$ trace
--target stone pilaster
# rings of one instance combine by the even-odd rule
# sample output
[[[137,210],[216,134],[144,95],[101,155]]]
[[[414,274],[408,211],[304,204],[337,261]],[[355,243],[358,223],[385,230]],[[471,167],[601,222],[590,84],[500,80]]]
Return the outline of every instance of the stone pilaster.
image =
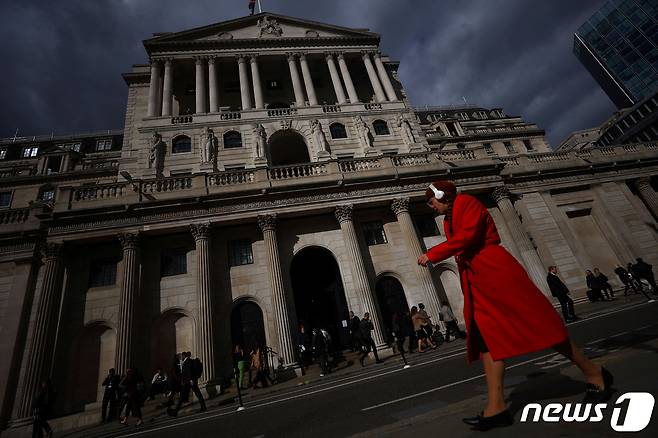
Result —
[[[209,94],[209,112],[219,112],[219,101],[218,96],[219,92],[218,87],[218,82],[216,64],[216,60],[213,56],[208,59],[208,72]]]
[[[378,51],[373,54],[375,64],[378,74],[387,96],[388,100],[392,102],[397,100],[396,94],[391,82],[387,71],[381,59],[381,55]]]
[[[377,345],[384,345],[384,339],[379,318],[379,314],[373,296],[364,261],[359,247],[358,238],[352,218],[353,208],[352,204],[343,205],[337,206],[334,213],[336,218],[339,222],[345,244],[350,256],[353,279],[357,294],[361,302],[364,313],[369,311],[374,327],[374,339]]]
[[[287,58],[290,72],[295,98],[295,103],[297,107],[303,107],[305,101],[303,91],[299,74],[296,63],[295,54],[291,53],[287,53]]]
[[[272,299],[279,344],[279,354],[282,358],[285,365],[291,365],[295,363],[295,350],[287,304],[277,240],[276,231],[276,214],[265,214],[257,216],[258,224],[263,233],[266,252],[268,263],[268,269],[272,291]]]
[[[325,56],[330,75],[337,99],[337,104],[346,104],[347,100],[339,75],[332,53],[326,53]]]
[[[357,93],[355,88],[348,68],[343,53],[338,53],[337,57],[342,77],[349,96],[350,103],[358,103],[359,101]]]
[[[139,243],[140,237],[138,233],[124,233],[118,235],[123,251],[123,273],[121,281],[121,286],[117,330],[117,338],[115,358],[115,367],[118,374],[124,373],[132,365],[132,348],[135,300],[138,295],[139,281],[140,272],[139,265]]]
[[[640,195],[646,204],[656,220],[658,220],[658,196],[651,186],[649,177],[644,177],[646,178],[641,178],[635,181],[634,184]]]
[[[303,53],[299,55],[303,79],[305,85],[306,93],[308,97],[309,101],[309,105],[314,106],[318,104],[314,86],[306,57]]]
[[[210,245],[211,229],[209,224],[190,224],[190,230],[195,240],[197,267],[197,299],[198,307],[196,332],[197,350],[197,355],[204,365],[201,381],[204,385],[216,380],[216,369],[214,349],[214,336],[212,286],[212,269]]]
[[[405,240],[405,243],[420,284],[424,292],[426,309],[434,324],[441,324],[439,319],[440,309],[440,301],[430,273],[429,269],[418,265],[415,261],[424,253],[420,244],[409,210],[409,198],[395,198],[391,204],[391,208],[396,216]]]
[[[196,58],[195,63],[195,114],[203,114],[207,112],[206,103],[205,68],[206,60],[203,58]]]
[[[157,106],[159,100],[158,96],[158,92],[160,80],[160,63],[156,60],[151,60],[151,69],[149,89],[149,97],[147,111],[147,117],[154,117],[160,115]]]
[[[258,56],[253,54],[250,58],[251,71],[255,104],[255,109],[264,109],[264,103],[261,82],[259,71],[258,62]]]
[[[524,264],[529,276],[540,289],[546,294],[548,294],[548,287],[546,283],[546,277],[547,267],[544,267],[542,262],[526,231],[523,226],[515,209],[510,199],[511,195],[509,191],[506,187],[501,186],[494,189],[492,196],[496,202],[503,216],[513,240],[516,244]]]
[[[172,116],[173,83],[172,59],[166,59],[164,62],[164,78],[163,89],[162,112],[162,116]]]
[[[249,88],[249,82],[246,63],[246,58],[240,54],[237,58],[239,72],[239,76],[241,97],[241,104],[243,110],[248,110],[252,108],[251,102],[251,98]]]
[[[378,78],[374,67],[370,58],[370,53],[366,51],[362,51],[362,58],[367,71],[368,76],[371,84],[374,91],[377,102],[386,102],[386,97],[383,90]]]
[[[34,397],[41,382],[50,376],[52,371],[50,365],[56,341],[57,324],[59,316],[59,309],[62,293],[62,286],[64,270],[63,253],[63,245],[59,243],[48,242],[43,249],[43,267],[44,271],[40,294],[37,304],[32,334],[30,339],[21,399],[18,408],[18,418],[26,418],[32,415]]]

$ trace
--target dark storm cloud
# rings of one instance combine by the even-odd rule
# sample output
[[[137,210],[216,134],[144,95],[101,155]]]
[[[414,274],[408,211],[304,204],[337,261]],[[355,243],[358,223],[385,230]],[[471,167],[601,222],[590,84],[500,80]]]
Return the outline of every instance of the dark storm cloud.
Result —
[[[551,144],[555,145],[571,131],[597,125],[614,111],[613,105],[572,54],[573,31],[603,2],[599,0],[566,1],[482,0],[461,1],[413,0],[338,0],[332,1],[262,0],[263,8],[268,11],[351,27],[368,28],[381,34],[383,51],[401,62],[400,75],[414,105],[437,105],[467,102],[489,107],[503,107],[508,114],[520,115],[546,129]],[[145,0],[60,0],[56,1],[4,1],[0,7],[0,54],[3,61],[0,120],[0,136],[11,136],[18,127],[20,134],[67,133],[122,127],[127,90],[120,74],[129,70],[132,64],[147,62],[141,41],[155,32],[176,31],[238,17],[247,14],[247,0],[215,1]]]

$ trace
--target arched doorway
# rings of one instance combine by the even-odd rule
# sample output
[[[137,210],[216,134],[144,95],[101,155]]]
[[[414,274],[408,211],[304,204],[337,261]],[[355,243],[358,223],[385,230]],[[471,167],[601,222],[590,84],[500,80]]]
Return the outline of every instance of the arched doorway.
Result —
[[[186,315],[182,311],[176,310],[170,310],[161,315],[154,325],[154,341],[152,347],[152,361],[150,365],[153,369],[160,368],[169,373],[173,363],[174,354],[186,351],[194,351],[194,326],[192,318]],[[154,370],[146,370],[147,374]]]
[[[79,411],[102,400],[103,392],[102,381],[107,374],[109,369],[114,367],[116,336],[115,331],[103,323],[95,323],[84,327],[77,343],[73,360],[73,380],[71,388],[71,407],[73,411]]]
[[[271,135],[269,141],[269,149],[270,162],[272,166],[288,165],[306,163],[310,163],[310,158],[307,145],[303,136],[297,132],[292,130],[280,130]]]
[[[262,311],[256,303],[249,301],[242,301],[235,305],[231,314],[231,324],[232,348],[236,345],[241,345],[247,353],[253,349],[257,343],[262,346],[266,345],[265,331]]]
[[[375,289],[380,310],[384,325],[386,336],[390,342],[392,330],[392,319],[394,312],[403,315],[409,311],[408,303],[401,283],[395,277],[388,275],[384,275],[377,280]]]
[[[303,323],[309,332],[314,328],[325,328],[331,335],[334,349],[340,350],[349,348],[349,332],[346,324],[349,319],[346,299],[338,265],[332,253],[326,249],[319,247],[308,247],[303,249],[295,255],[292,261],[290,270],[297,317],[299,324]]]

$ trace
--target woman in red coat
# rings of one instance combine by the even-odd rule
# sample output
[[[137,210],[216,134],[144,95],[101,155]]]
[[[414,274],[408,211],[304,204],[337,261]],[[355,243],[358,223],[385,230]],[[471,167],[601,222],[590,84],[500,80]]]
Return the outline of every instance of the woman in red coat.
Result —
[[[456,256],[464,299],[464,316],[468,334],[467,343],[467,359],[469,363],[481,358],[483,361],[488,390],[488,402],[482,414],[463,421],[481,430],[513,424],[513,419],[505,405],[503,393],[503,378],[505,367],[505,359],[551,347],[568,358],[582,370],[587,382],[585,402],[598,402],[609,398],[612,375],[605,369],[586,358],[581,351],[568,337],[566,327],[549,301],[530,279],[522,266],[500,244],[500,239],[493,220],[488,211],[475,197],[465,194],[457,194],[455,185],[448,181],[436,181],[425,191],[429,206],[439,215],[445,215],[445,227],[446,241],[432,248],[417,260],[424,267],[428,262],[437,263],[452,256]]]

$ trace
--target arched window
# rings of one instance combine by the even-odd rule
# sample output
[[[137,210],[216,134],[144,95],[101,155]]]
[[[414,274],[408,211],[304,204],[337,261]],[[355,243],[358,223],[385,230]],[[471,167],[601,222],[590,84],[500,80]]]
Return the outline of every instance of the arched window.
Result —
[[[191,152],[192,145],[190,137],[182,135],[175,138],[172,142],[172,154],[182,153],[186,153]]]
[[[235,148],[242,147],[242,141],[241,134],[237,131],[227,131],[223,136],[224,148]]]
[[[376,120],[373,122],[373,126],[375,134],[376,135],[389,135],[390,133],[388,126],[386,122],[382,120]]]
[[[330,128],[331,138],[334,139],[348,138],[345,126],[341,123],[335,122],[337,123],[332,123],[329,128]]]

